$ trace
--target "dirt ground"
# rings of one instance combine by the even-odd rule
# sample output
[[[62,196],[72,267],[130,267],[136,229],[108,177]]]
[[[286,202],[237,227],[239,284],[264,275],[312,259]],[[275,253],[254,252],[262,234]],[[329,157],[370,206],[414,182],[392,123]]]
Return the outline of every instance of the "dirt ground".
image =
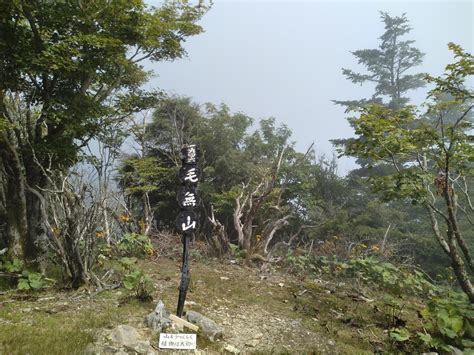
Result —
[[[229,350],[242,353],[335,354],[355,354],[374,353],[383,342],[383,329],[377,323],[377,319],[363,319],[372,316],[374,305],[364,302],[357,302],[350,298],[350,286],[336,284],[314,278],[287,274],[269,265],[246,266],[241,260],[212,261],[196,254],[191,260],[191,280],[185,310],[194,310],[213,320],[224,328],[224,337],[216,342],[210,342],[198,334],[198,349],[196,353],[204,354],[224,353]],[[153,279],[155,286],[153,301],[143,303],[133,299],[123,288],[96,293],[86,289],[73,292],[43,291],[35,294],[4,293],[0,295],[0,354],[41,354],[128,353],[117,351],[104,334],[120,324],[134,326],[150,343],[154,352],[176,353],[158,348],[158,336],[146,328],[144,321],[146,315],[152,312],[157,302],[162,300],[169,311],[174,314],[177,300],[180,275],[180,261],[178,255],[160,256],[152,260],[140,261],[140,265]]]

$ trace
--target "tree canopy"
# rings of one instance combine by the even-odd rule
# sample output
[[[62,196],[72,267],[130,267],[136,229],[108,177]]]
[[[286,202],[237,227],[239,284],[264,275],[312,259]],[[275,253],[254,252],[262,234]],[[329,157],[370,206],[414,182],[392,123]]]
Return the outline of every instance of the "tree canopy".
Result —
[[[0,134],[0,214],[5,222],[1,232],[1,244],[22,259],[25,252],[29,260],[37,258],[37,236],[41,234],[42,224],[39,215],[40,202],[33,190],[42,193],[48,184],[48,173],[67,168],[77,162],[80,149],[111,126],[156,103],[156,92],[144,92],[141,87],[149,76],[141,64],[144,60],[155,61],[172,60],[186,55],[182,43],[187,38],[200,33],[203,29],[196,23],[208,9],[203,3],[193,6],[186,1],[170,1],[157,8],[148,7],[143,1],[96,1],[92,2],[39,0],[35,1],[1,1],[0,6]]]

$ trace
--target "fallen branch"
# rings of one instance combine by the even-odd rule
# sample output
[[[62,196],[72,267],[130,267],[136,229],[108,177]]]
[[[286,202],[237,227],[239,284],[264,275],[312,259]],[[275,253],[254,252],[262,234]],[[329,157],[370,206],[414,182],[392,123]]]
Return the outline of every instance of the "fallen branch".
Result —
[[[0,272],[0,276],[7,277],[16,278],[20,278],[21,276],[21,274],[9,272]]]

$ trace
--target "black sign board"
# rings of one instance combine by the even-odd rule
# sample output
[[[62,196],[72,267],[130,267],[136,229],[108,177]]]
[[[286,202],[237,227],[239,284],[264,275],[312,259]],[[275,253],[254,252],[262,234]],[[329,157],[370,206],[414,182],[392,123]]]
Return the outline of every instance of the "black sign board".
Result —
[[[193,165],[185,165],[180,168],[178,176],[181,183],[190,186],[188,185],[193,185],[195,186],[199,181],[200,176],[201,172],[199,168],[197,166]]]
[[[186,145],[188,146],[184,146],[181,150],[182,156],[182,160],[183,164],[196,164],[198,161],[200,157],[200,151],[197,145]]]
[[[182,211],[178,216],[178,217],[176,221],[176,225],[179,231],[185,234],[192,234],[197,229],[198,225],[198,217],[196,213],[192,211]]]
[[[197,188],[184,186],[179,189],[178,193],[177,198],[178,203],[181,209],[186,210],[191,210],[198,206],[200,202],[200,200],[196,189]]]

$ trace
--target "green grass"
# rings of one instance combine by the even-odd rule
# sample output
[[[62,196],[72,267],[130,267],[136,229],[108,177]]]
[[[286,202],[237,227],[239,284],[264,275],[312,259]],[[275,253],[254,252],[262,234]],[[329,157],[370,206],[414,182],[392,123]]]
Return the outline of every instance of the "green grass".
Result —
[[[129,302],[120,307],[115,304],[110,304],[106,302],[92,302],[88,299],[83,302],[69,304],[66,309],[58,310],[54,304],[27,302],[19,302],[5,303],[0,309],[0,354],[48,354],[52,355],[75,354],[83,354],[88,344],[92,344],[99,330],[112,327],[117,324],[128,321],[130,318],[143,316],[152,307],[136,301]],[[78,305],[82,308],[77,309]],[[112,297],[108,295],[107,299]]]

